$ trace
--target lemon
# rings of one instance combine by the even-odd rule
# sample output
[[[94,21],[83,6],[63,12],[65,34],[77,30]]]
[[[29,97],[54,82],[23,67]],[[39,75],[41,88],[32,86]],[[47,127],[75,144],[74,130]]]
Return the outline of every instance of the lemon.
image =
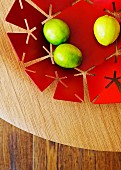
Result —
[[[43,31],[44,35],[48,42],[49,42],[54,45],[58,45],[67,41],[68,37],[69,39],[70,31],[69,27],[63,20],[57,19],[51,19],[45,23],[43,29]]]
[[[94,26],[94,34],[96,38],[99,43],[105,46],[109,46],[108,45],[113,43],[118,37],[120,32],[120,25],[118,21],[113,17],[108,15],[105,15],[100,17],[95,21]]]
[[[75,46],[74,45],[65,43],[66,44],[62,44],[58,46],[55,50],[53,54],[55,63],[60,66],[64,68],[74,68],[80,65],[82,61],[82,52]]]

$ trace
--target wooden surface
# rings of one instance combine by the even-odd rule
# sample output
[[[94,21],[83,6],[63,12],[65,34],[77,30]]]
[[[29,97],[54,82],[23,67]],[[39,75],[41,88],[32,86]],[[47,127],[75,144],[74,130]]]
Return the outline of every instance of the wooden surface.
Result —
[[[19,32],[23,31],[23,30],[4,21],[7,14],[12,6],[14,0],[1,0],[0,3],[0,117],[10,123],[28,132],[46,139],[68,145],[84,148],[96,150],[113,151],[121,151],[121,104],[103,105],[95,105],[90,103],[88,99],[88,91],[85,91],[85,103],[74,103],[54,100],[52,97],[56,86],[55,82],[48,88],[42,93],[39,90],[29,78],[21,67],[17,57],[14,51],[9,42],[6,32]],[[51,151],[55,153],[54,148],[56,151],[56,144]]]
[[[0,169],[3,170],[121,170],[121,153],[107,152],[103,152],[87,150],[66,146],[52,142],[50,142],[41,138],[37,137],[34,136],[19,129],[18,129],[11,125],[0,119]]]

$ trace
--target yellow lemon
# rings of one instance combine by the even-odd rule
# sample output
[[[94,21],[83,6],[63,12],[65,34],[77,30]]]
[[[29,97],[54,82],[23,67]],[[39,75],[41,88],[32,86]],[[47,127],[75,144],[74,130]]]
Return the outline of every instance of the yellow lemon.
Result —
[[[105,46],[109,46],[108,45],[113,43],[118,37],[120,32],[120,25],[118,21],[113,17],[108,15],[105,15],[100,17],[95,21],[94,26],[94,34],[96,38],[99,43]]]

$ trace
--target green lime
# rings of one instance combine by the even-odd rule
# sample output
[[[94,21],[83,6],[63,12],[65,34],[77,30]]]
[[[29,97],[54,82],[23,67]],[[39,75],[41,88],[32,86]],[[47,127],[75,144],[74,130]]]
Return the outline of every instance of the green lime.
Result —
[[[99,43],[105,46],[109,46],[108,45],[113,43],[118,37],[120,32],[120,25],[118,21],[113,17],[111,16],[105,15],[100,17],[95,21],[94,26],[94,34],[96,38]]]
[[[80,50],[76,47],[74,45],[65,43],[66,44],[62,44],[58,46],[55,50],[53,54],[55,63],[60,66],[66,68],[74,68],[80,65],[82,61],[82,54]]]
[[[63,21],[59,19],[52,19],[48,21],[44,24],[44,26],[43,31],[44,35],[48,42],[49,42],[54,45],[58,45],[62,43],[66,42],[69,37],[70,33],[70,30],[67,24]]]

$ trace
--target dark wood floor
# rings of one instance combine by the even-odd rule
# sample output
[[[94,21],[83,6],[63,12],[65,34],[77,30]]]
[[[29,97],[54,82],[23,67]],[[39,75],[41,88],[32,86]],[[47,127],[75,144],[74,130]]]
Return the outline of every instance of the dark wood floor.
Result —
[[[34,136],[19,129],[11,125],[0,119],[0,170],[121,170],[121,153],[105,152],[93,151],[75,148],[67,146],[66,146],[45,140]]]

